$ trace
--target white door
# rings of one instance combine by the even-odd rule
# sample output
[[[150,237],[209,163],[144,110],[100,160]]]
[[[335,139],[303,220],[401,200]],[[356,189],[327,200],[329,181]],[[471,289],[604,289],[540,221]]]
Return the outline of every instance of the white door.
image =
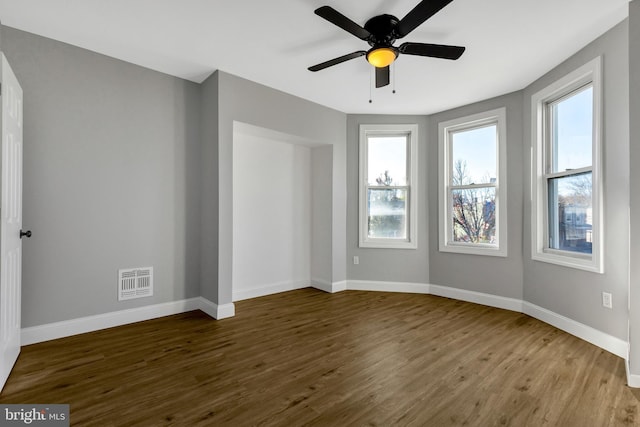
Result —
[[[1,108],[1,129],[0,214],[0,377],[0,389],[3,387],[17,358],[20,351],[21,290],[22,222],[22,137],[23,133],[22,112],[23,94],[20,86],[4,55],[1,53],[1,84],[0,88]]]

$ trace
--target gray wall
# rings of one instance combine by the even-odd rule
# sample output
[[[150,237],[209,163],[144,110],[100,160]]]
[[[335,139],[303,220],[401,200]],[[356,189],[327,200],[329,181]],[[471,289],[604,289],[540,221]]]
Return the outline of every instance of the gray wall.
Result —
[[[26,327],[197,296],[200,265],[198,252],[200,213],[198,202],[200,194],[199,160],[200,133],[200,91],[198,85],[65,44],[2,26],[3,49],[24,90],[24,227],[33,230],[33,237],[23,244],[23,299],[22,326]],[[151,266],[155,268],[154,297],[117,302],[117,274],[119,268]]]
[[[629,330],[630,352],[629,366],[632,374],[640,375],[640,262],[636,262],[640,259],[640,184],[640,148],[640,4],[639,0],[635,0],[629,3],[629,44],[628,48],[629,60],[629,94],[630,166],[630,182],[636,184],[629,187],[630,195],[630,259],[634,261],[630,263],[629,305]]]
[[[527,301],[621,339],[627,340],[627,309],[629,250],[629,112],[628,22],[625,20],[526,88],[524,92],[524,132],[525,144],[523,170],[530,171],[531,121],[531,96],[553,82],[599,55],[603,55],[604,124],[603,128],[604,232],[604,275],[531,260],[530,174],[525,173],[524,196],[524,296]],[[601,291],[612,292],[613,309],[602,308]]]
[[[429,212],[430,248],[430,283],[511,298],[522,299],[523,293],[522,266],[522,236],[523,172],[528,169],[522,167],[522,92],[514,93],[430,116],[429,125],[429,160],[427,165],[429,184],[429,200],[434,201],[430,206]],[[507,223],[508,253],[507,257],[484,256],[439,252],[439,226],[438,192],[439,188],[438,123],[486,111],[506,107],[507,147]]]
[[[232,297],[232,263],[233,225],[232,205],[233,191],[232,172],[233,122],[237,121],[290,135],[320,145],[328,144],[333,146],[332,214],[332,228],[328,230],[332,235],[332,282],[346,280],[346,246],[344,237],[346,232],[346,136],[346,118],[345,114],[223,72],[218,72],[219,127],[218,132],[218,202],[218,281],[217,298],[211,300],[219,304],[231,303]],[[202,257],[212,260],[213,254],[205,252]]]
[[[311,161],[312,174],[311,183],[312,188],[311,239],[311,281],[313,285],[330,286],[333,282],[332,237],[331,231],[333,219],[332,210],[333,150],[332,146],[326,145],[312,148]]]
[[[420,283],[429,283],[429,241],[430,237],[427,223],[428,189],[430,183],[427,179],[428,137],[428,121],[426,116],[368,115],[349,115],[347,122],[347,151],[348,171],[347,178],[348,192],[347,215],[347,273],[349,280],[363,280]],[[419,183],[418,206],[418,249],[395,249],[359,248],[358,224],[359,164],[359,124],[418,124],[418,179]],[[353,265],[352,258],[359,255],[359,265]]]
[[[210,301],[218,301],[218,173],[218,116],[219,112],[218,91],[219,73],[215,72],[201,84],[201,130],[202,134],[201,157],[201,183],[202,193],[199,199],[201,214],[200,258],[201,262],[200,281],[200,292],[202,296]]]

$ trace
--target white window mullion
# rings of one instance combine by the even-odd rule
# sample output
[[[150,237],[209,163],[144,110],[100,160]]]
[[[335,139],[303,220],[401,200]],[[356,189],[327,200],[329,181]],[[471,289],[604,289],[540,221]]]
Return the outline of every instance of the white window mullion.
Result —
[[[568,169],[564,171],[546,173],[544,177],[546,179],[559,178],[571,176],[575,176],[587,173],[593,172],[593,166],[587,166],[589,167],[584,167],[573,169]]]
[[[481,184],[476,184],[458,185],[454,185],[450,187],[453,189],[460,190],[477,189],[488,188],[492,188],[497,189],[498,187],[496,184],[492,183],[485,183]]]

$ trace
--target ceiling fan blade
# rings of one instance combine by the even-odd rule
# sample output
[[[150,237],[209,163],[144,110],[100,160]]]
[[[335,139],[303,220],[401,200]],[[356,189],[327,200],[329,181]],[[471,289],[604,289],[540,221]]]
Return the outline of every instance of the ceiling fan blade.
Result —
[[[371,35],[371,33],[336,10],[329,6],[323,6],[315,10],[315,14],[323,18],[344,30],[363,40],[367,40]]]
[[[399,22],[396,28],[396,34],[398,38],[404,37],[428,19],[450,3],[452,0],[423,0],[403,18]]]
[[[456,60],[462,55],[465,50],[465,47],[457,46],[420,43],[407,42],[399,46],[398,50],[404,54],[432,57],[445,59]]]
[[[357,51],[352,53],[338,57],[322,63],[309,67],[308,70],[314,72],[319,71],[324,69],[341,63],[361,56],[365,55],[367,51]]]
[[[384,87],[385,86],[389,85],[390,81],[390,68],[388,65],[387,67],[379,68],[376,67],[375,69],[376,85],[375,83],[376,88]]]

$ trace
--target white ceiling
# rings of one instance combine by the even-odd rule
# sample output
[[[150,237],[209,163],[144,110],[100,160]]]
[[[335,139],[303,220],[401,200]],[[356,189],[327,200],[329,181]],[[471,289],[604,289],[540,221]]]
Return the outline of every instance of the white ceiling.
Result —
[[[2,24],[81,47],[179,77],[199,82],[218,69],[348,113],[429,114],[521,89],[622,20],[627,16],[628,0],[455,0],[401,41],[462,45],[468,47],[463,56],[457,61],[401,55],[395,64],[395,95],[391,88],[371,89],[371,67],[362,57],[313,74],[306,67],[358,50],[367,50],[368,44],[313,14],[317,7],[328,4],[362,26],[373,15],[387,13],[401,18],[417,4],[418,0],[337,1],[329,0],[0,0],[0,19]],[[368,103],[372,91],[373,103]]]

